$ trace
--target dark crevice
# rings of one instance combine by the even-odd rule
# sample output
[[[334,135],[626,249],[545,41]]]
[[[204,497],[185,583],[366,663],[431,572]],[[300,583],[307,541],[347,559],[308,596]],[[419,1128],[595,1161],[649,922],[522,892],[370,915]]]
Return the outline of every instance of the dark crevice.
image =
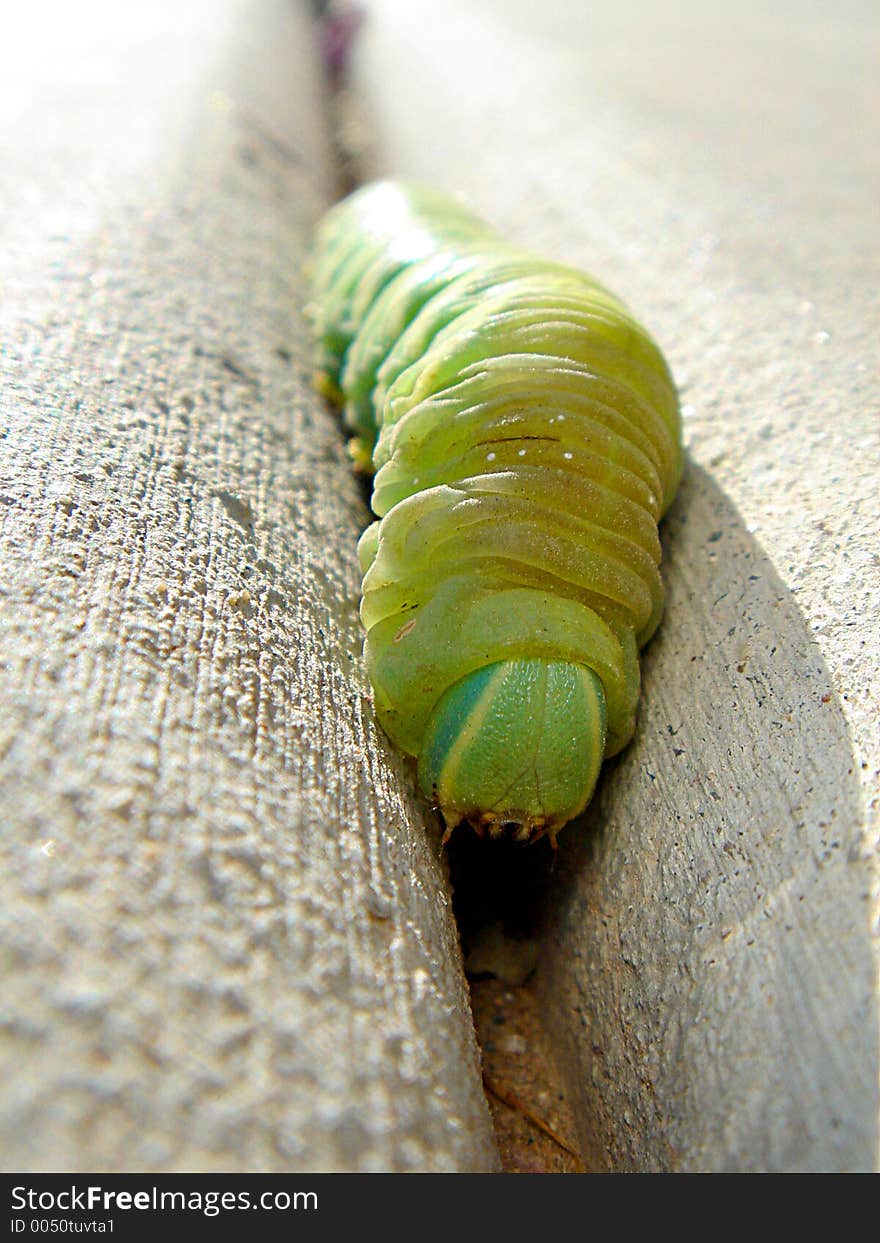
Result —
[[[553,1054],[553,1034],[546,1029],[539,987],[540,947],[558,859],[547,838],[527,846],[508,839],[482,839],[465,824],[454,832],[447,848],[453,891],[453,902],[470,989],[475,1030],[482,1051],[485,1083],[505,1172],[584,1172],[584,1164],[558,1141],[574,1145],[577,1130],[569,1094]],[[556,1134],[556,1142],[536,1124],[536,1118]]]
[[[552,1057],[552,1040],[543,1023],[536,976],[541,917],[557,858],[547,839],[528,847],[509,839],[483,841],[465,825],[455,833],[448,847],[453,902],[470,989],[475,1033],[483,1055],[484,1087],[505,1172],[568,1173],[583,1172],[583,1164],[570,1148],[577,1130],[563,1082]],[[337,0],[312,0],[318,42],[325,79],[335,193],[341,199],[372,177],[372,135],[348,75],[351,48],[366,15],[358,5]],[[362,473],[357,477],[368,509],[373,480]]]
[[[350,87],[348,77],[349,62],[352,46],[365,19],[365,12],[359,5],[339,0],[311,0],[315,17],[317,38],[325,80],[330,143],[335,179],[334,189],[337,197],[342,198],[354,190],[366,180],[364,127],[360,122],[356,95]]]

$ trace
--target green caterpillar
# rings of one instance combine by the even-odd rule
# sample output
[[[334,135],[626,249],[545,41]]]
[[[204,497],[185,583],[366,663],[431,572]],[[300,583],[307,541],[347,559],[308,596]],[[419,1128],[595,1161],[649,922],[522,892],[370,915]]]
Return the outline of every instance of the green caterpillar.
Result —
[[[327,213],[318,231],[313,312],[318,340],[318,387],[343,406],[357,464],[375,473],[372,506],[379,518],[360,538],[366,661],[380,723],[399,748],[417,758],[420,787],[441,807],[449,834],[460,821],[523,841],[550,836],[583,810],[592,795],[603,758],[619,751],[632,737],[639,690],[639,648],[653,635],[664,609],[657,524],[675,494],[682,467],[679,405],[674,381],[656,344],[614,295],[587,274],[540,259],[500,239],[469,210],[426,188],[379,181],[354,193]]]

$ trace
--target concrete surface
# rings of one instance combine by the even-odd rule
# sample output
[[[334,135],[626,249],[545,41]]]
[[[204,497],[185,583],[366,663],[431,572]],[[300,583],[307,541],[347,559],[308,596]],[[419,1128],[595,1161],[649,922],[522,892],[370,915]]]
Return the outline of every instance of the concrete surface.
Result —
[[[619,1169],[874,1169],[878,1158],[878,622],[880,591],[877,556],[878,422],[878,17],[870,2],[706,5],[695,0],[663,2],[434,4],[372,0],[351,73],[358,106],[350,132],[368,136],[362,172],[417,177],[459,192],[509,234],[550,255],[585,265],[625,297],[662,343],[682,389],[690,470],[664,532],[669,613],[644,663],[644,698],[637,740],[609,773],[585,824],[566,829],[556,879],[550,886],[541,979],[549,1025],[579,1099],[581,1144],[592,1163]]]
[[[0,54],[2,276],[0,506],[0,698],[0,971],[0,1165],[15,1170],[486,1170],[497,1163],[437,834],[426,833],[408,776],[375,728],[361,668],[355,540],[367,514],[334,419],[310,391],[310,339],[302,318],[305,246],[331,186],[315,51],[302,7],[276,0],[46,4],[8,14]]]

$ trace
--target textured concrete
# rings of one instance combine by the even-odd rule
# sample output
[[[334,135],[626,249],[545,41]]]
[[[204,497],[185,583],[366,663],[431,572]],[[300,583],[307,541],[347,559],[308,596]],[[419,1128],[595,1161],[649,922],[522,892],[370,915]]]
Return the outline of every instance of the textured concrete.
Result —
[[[608,774],[586,824],[567,830],[549,906],[541,973],[550,1026],[580,1098],[581,1141],[590,1160],[622,1169],[863,1169],[876,1167],[878,1126],[877,881],[878,713],[876,699],[880,581],[877,564],[878,409],[877,18],[875,4],[590,3],[405,4],[374,0],[354,64],[358,132],[371,135],[366,171],[417,177],[459,191],[513,237],[591,269],[625,297],[666,349],[683,394],[689,472],[665,530],[668,618],[645,661],[645,694],[637,740]]]
[[[376,730],[361,672],[355,539],[367,516],[335,421],[310,392],[310,338],[302,320],[305,244],[330,186],[313,44],[302,9],[280,0],[36,5],[5,26],[0,56],[2,246],[0,508],[0,784],[0,1083],[0,1164],[18,1170],[484,1170],[497,1162],[440,853],[399,761]]]

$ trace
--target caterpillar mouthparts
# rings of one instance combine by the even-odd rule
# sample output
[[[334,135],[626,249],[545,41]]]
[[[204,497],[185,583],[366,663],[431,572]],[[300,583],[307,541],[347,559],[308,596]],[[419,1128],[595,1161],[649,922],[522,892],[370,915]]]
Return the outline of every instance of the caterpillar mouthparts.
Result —
[[[358,464],[375,472],[372,506],[379,519],[362,535],[358,551],[364,576],[361,616],[367,632],[365,655],[379,721],[398,747],[417,758],[420,788],[441,808],[449,833],[464,819],[481,832],[527,842],[555,834],[590,801],[604,757],[621,749],[632,736],[639,690],[638,651],[655,630],[664,609],[657,524],[675,494],[682,466],[679,407],[674,383],[658,346],[615,296],[585,273],[540,259],[499,239],[468,210],[429,189],[382,181],[358,191],[329,211],[318,231],[314,306],[320,388],[341,402]]]

